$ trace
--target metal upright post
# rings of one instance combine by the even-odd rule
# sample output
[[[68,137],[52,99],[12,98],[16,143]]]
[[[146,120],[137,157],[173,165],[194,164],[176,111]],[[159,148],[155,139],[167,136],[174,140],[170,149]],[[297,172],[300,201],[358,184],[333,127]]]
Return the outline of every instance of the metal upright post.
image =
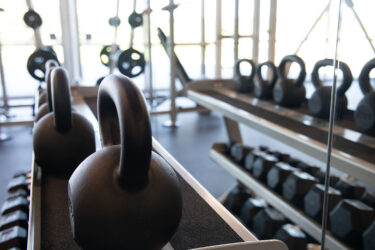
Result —
[[[268,56],[268,60],[274,62],[275,60],[275,54],[276,34],[276,25],[277,5],[277,0],[271,0],[270,3],[270,9],[269,28],[269,37]]]
[[[201,0],[201,76],[204,77],[206,76],[205,57],[206,49],[205,28],[205,0]]]
[[[176,6],[178,5],[174,4],[174,0],[170,0],[169,5],[163,8],[165,10],[169,11],[169,16],[170,32],[169,43],[170,65],[170,81],[171,87],[170,91],[171,105],[170,117],[171,119],[167,121],[163,124],[163,126],[168,127],[178,127],[179,125],[177,121],[176,97],[176,90],[175,81],[176,77],[175,62],[175,58],[174,49],[175,45],[174,38],[174,10],[178,7]]]
[[[215,77],[218,79],[222,78],[221,77],[221,41],[222,37],[221,30],[221,20],[222,4],[222,0],[216,0],[216,45],[216,53],[215,51],[216,57],[216,64]]]
[[[253,44],[252,59],[256,65],[258,63],[259,51],[259,40],[260,22],[260,0],[254,0],[254,6],[253,25]]]
[[[144,33],[145,31],[146,43],[147,57],[148,64],[147,71],[145,75],[146,79],[146,82],[148,86],[149,92],[149,100],[150,106],[152,109],[154,96],[153,95],[153,86],[152,65],[152,51],[151,30],[151,7],[150,0],[146,0],[146,9],[144,12],[145,18],[146,16],[145,28]]]
[[[234,4],[235,8],[234,19],[234,33],[233,37],[234,47],[234,65],[238,59],[238,55],[239,39],[239,0],[235,0]],[[233,76],[235,76],[235,70],[233,70]]]

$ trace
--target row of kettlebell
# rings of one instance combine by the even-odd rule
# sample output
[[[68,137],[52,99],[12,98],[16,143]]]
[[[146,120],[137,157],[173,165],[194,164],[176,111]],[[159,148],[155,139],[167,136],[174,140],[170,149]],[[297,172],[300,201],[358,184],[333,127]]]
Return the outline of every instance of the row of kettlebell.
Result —
[[[284,57],[277,68],[272,62],[266,62],[259,64],[256,68],[253,61],[248,59],[242,59],[237,61],[235,67],[235,87],[238,92],[243,93],[249,93],[254,89],[255,96],[261,99],[273,99],[278,105],[289,107],[297,107],[302,105],[306,100],[306,91],[303,84],[306,76],[305,63],[301,58],[295,55],[289,55]],[[365,64],[359,76],[359,84],[362,92],[365,96],[358,105],[354,114],[354,119],[359,129],[368,134],[375,134],[375,93],[370,83],[370,71],[375,68],[375,58]],[[332,86],[324,86],[319,76],[319,71],[322,67],[333,66],[334,62],[332,59],[323,59],[316,63],[311,74],[311,80],[316,90],[308,101],[308,106],[310,111],[314,116],[325,119],[329,118]],[[347,64],[343,62],[337,61],[338,67],[342,72],[343,75],[341,84],[337,87],[336,106],[336,119],[342,119],[347,109],[347,99],[345,94],[351,85],[353,78],[351,71]],[[294,62],[299,65],[300,71],[296,79],[289,79],[285,73],[286,64]],[[248,77],[240,74],[240,65],[247,62],[251,67],[251,72]],[[262,72],[262,67],[268,67],[272,75],[271,80],[263,79]],[[252,80],[257,75],[257,81]]]
[[[105,78],[100,86],[98,94],[98,108],[99,124],[103,146],[102,150],[95,152],[95,137],[92,125],[82,116],[72,111],[70,91],[67,74],[64,68],[49,64],[46,78],[48,101],[50,105],[48,112],[40,116],[33,129],[33,144],[36,163],[41,167],[43,175],[51,175],[70,180],[67,186],[71,227],[74,240],[84,249],[160,249],[169,241],[178,226],[182,211],[182,199],[178,177],[170,165],[162,158],[152,151],[152,137],[149,116],[143,94],[128,78],[111,75]]]

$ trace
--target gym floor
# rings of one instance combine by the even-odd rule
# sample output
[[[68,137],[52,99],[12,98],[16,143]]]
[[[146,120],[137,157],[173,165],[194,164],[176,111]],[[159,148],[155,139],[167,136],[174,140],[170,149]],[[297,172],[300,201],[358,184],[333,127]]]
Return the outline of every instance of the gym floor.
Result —
[[[235,184],[235,179],[228,173],[209,158],[209,150],[214,142],[223,142],[227,141],[227,137],[223,120],[220,114],[213,112],[206,114],[192,113],[178,113],[178,120],[181,125],[177,128],[169,128],[163,127],[163,123],[170,118],[168,115],[153,116],[151,119],[153,130],[153,136],[213,195],[218,198]],[[2,127],[2,132],[4,132],[11,136],[11,140],[0,142],[0,204],[2,204],[5,198],[7,185],[15,172],[22,170],[26,171],[30,169],[32,160],[32,128],[24,126]],[[298,152],[291,148],[255,131],[250,128],[241,125],[241,132],[243,136],[245,144],[254,146],[265,145],[283,152],[290,153],[291,155],[322,166],[322,164],[313,159]]]

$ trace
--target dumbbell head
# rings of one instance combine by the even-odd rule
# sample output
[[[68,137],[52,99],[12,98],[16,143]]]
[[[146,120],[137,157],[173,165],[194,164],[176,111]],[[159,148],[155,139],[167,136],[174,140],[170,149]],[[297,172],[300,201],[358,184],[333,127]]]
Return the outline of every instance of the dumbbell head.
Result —
[[[367,205],[373,208],[375,208],[375,197],[374,193],[369,193],[371,192],[366,191],[362,196],[360,200]]]
[[[315,175],[320,169],[319,167],[310,165],[304,162],[300,162],[295,166],[299,169],[304,172],[306,172],[313,176],[315,176]]]
[[[314,184],[318,183],[318,180],[314,177],[306,173],[302,172],[293,172],[295,173],[290,174],[286,180],[283,184],[283,197],[289,201],[296,206],[303,209],[304,204],[304,197],[306,194]]]
[[[252,226],[253,231],[257,236],[260,239],[268,239],[272,238],[277,231],[282,225],[286,223],[286,219],[281,213],[274,209],[269,207],[267,207],[258,212],[255,216],[254,219],[253,228]]]
[[[362,234],[370,225],[375,218],[374,211],[372,208],[357,200],[344,199],[331,211],[329,215],[330,223],[330,228],[332,233],[347,243],[351,246],[360,248],[362,244]]]
[[[3,215],[19,210],[23,211],[27,213],[29,205],[27,200],[25,197],[17,196],[19,197],[10,198],[5,201],[2,207],[1,214]]]
[[[258,150],[254,150],[250,152],[246,155],[246,156],[244,160],[244,166],[247,171],[252,172],[252,170],[254,163],[258,157],[264,156],[266,153],[266,152]]]
[[[362,234],[362,238],[363,246],[364,250],[371,250],[375,249],[375,222],[373,222],[366,231]]]
[[[314,174],[312,175],[314,176],[318,179],[320,183],[324,184],[325,182],[325,172],[321,170],[319,170]],[[338,183],[340,179],[339,177],[334,175],[330,175],[330,186],[333,187]]]
[[[287,162],[288,164],[294,167],[298,167],[298,166],[301,162],[299,159],[291,157],[290,156]]]
[[[276,157],[279,160],[277,161],[286,162],[289,160],[290,156],[289,154],[280,152],[281,151],[276,151],[268,150],[267,152],[272,155]]]
[[[319,222],[321,222],[322,216],[324,197],[324,193],[325,189],[324,185],[320,184],[315,184],[306,195],[304,198],[304,209],[305,213],[313,218]],[[341,201],[342,197],[341,192],[331,187],[328,190],[328,200],[329,198],[328,207],[328,212],[329,212]]]
[[[251,197],[251,195],[249,191],[247,189],[240,187],[236,186],[238,187],[233,188],[228,195],[226,201],[224,202],[224,206],[230,211],[234,214],[239,216],[240,214],[241,209],[246,200]]]
[[[259,148],[260,151],[265,151],[265,152],[269,150],[269,147],[264,145],[260,145]]]
[[[27,198],[28,194],[28,192],[27,191],[23,189],[18,189],[20,190],[17,190],[13,192],[8,192],[7,196],[7,200],[8,199],[19,197],[22,197]]]
[[[15,178],[14,178],[9,182],[8,187],[8,192],[14,192],[20,189],[22,189],[26,191],[28,191],[28,187],[30,184],[30,180],[26,178],[27,177],[22,175]]]
[[[28,215],[24,212],[20,210],[18,210],[1,216],[0,221],[0,230],[2,230],[15,226],[20,226],[24,228],[27,228],[28,222]]]
[[[252,148],[245,146],[240,143],[234,143],[230,148],[230,155],[234,160],[235,161],[240,164],[243,164],[244,159],[247,154],[252,151]]]
[[[297,171],[299,171],[295,168],[294,168],[288,164],[283,162],[277,162],[268,173],[267,176],[267,185],[277,193],[281,193],[282,191],[282,185],[287,178],[292,172]]]
[[[267,205],[264,199],[258,198],[248,198],[242,207],[240,216],[242,221],[249,229],[252,227],[253,223],[253,219],[258,212],[263,209],[267,207]]]
[[[343,179],[342,179],[338,181],[334,187],[337,189],[341,191],[343,197],[347,199],[360,199],[365,191],[365,188],[351,181]]]
[[[0,231],[0,249],[11,249],[13,248],[26,249],[27,235],[27,230],[19,226],[15,226],[10,228]]]
[[[290,224],[285,224],[277,231],[274,237],[276,239],[278,239],[282,241],[288,246],[289,250],[297,250],[306,249],[307,242],[306,235],[298,226]]]
[[[267,175],[270,169],[278,162],[277,158],[271,155],[267,154],[257,158],[254,163],[252,169],[252,175],[260,181],[265,182],[267,181]]]

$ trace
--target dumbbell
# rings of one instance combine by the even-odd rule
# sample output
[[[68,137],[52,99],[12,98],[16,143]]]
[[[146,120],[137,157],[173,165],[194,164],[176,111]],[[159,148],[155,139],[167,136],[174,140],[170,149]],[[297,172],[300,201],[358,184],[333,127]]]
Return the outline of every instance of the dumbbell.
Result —
[[[15,192],[19,190],[24,190],[28,192],[29,190],[29,185],[31,184],[31,180],[28,178],[26,178],[26,176],[21,175],[17,177],[12,179],[8,185],[8,192]]]
[[[298,167],[298,166],[301,162],[299,159],[291,157],[290,156],[287,162],[288,164],[294,167]]]
[[[320,168],[316,166],[310,165],[304,162],[298,162],[300,163],[296,164],[296,167],[301,170],[301,171],[306,172],[313,176],[315,176],[315,175],[320,169]],[[291,165],[293,165],[292,163]]]
[[[240,164],[243,164],[244,159],[247,154],[253,150],[253,148],[245,146],[240,143],[234,143],[234,144],[230,146],[230,155],[234,161]]]
[[[28,214],[29,204],[26,198],[21,196],[17,196],[19,197],[9,198],[4,202],[4,203],[2,207],[1,214],[4,215],[15,211],[20,210]]]
[[[374,194],[369,192],[370,191],[366,191],[362,196],[360,200],[367,205],[373,208],[375,208],[375,196]]]
[[[318,179],[320,183],[324,184],[325,182],[325,174],[327,173],[323,172],[325,171],[319,170],[314,174],[312,175],[314,176]],[[340,180],[340,178],[339,177],[334,175],[330,175],[330,185],[331,187],[335,187],[336,185]]]
[[[15,226],[20,226],[26,229],[27,229],[28,225],[28,215],[24,212],[20,210],[16,210],[16,211],[2,215],[0,219],[0,230],[8,229],[9,228]]]
[[[330,229],[332,233],[352,247],[358,248],[362,248],[362,234],[371,224],[375,218],[374,210],[370,207],[358,200],[344,199],[331,211],[329,215],[330,223]]]
[[[339,190],[341,191],[343,198],[350,199],[357,199],[357,200],[361,199],[361,198],[365,191],[365,187],[359,185],[350,180],[340,179],[336,184],[334,187]]]
[[[224,203],[224,206],[235,215],[240,216],[241,209],[246,200],[251,197],[251,193],[246,189],[242,187],[237,186],[231,190],[227,197],[227,198]]]
[[[290,224],[285,224],[278,230],[274,236],[275,239],[278,239],[282,241],[288,246],[289,250],[302,250],[306,249],[307,245],[307,239],[306,235],[298,226]]]
[[[261,157],[267,154],[266,152],[255,149],[254,150],[250,152],[245,156],[244,163],[244,167],[247,171],[251,173],[252,171],[253,166],[257,158]]]
[[[278,159],[278,161],[284,162],[288,162],[288,161],[290,157],[290,155],[286,153],[283,153],[279,151],[275,150],[276,151],[271,150],[267,150],[267,154],[268,153],[274,156]]]
[[[303,209],[304,205],[304,197],[306,194],[314,184],[318,183],[318,180],[314,177],[308,174],[309,173],[299,172],[295,172],[291,174],[290,174],[286,180],[283,184],[283,197],[299,208]]]
[[[264,151],[265,152],[269,150],[269,147],[264,145],[260,145],[259,148],[260,151]]]
[[[363,246],[364,250],[371,250],[375,249],[375,222],[373,222],[366,231],[362,234],[362,238]]]
[[[262,182],[266,182],[267,180],[267,175],[270,169],[278,162],[277,158],[272,155],[266,154],[256,158],[252,168],[252,173],[255,178]]]
[[[20,190],[17,190],[13,192],[8,192],[7,197],[8,199],[12,198],[21,197],[27,198],[28,197],[28,193],[27,191],[23,189],[18,189]]]
[[[275,209],[270,207],[267,207],[258,212],[255,216],[253,220],[253,225],[252,230],[256,235],[259,239],[271,239],[281,226],[287,223],[285,216]]]
[[[27,230],[19,226],[15,226],[10,228],[0,231],[0,249],[26,249],[27,237]]]
[[[244,223],[247,228],[251,229],[251,228],[253,224],[253,220],[256,214],[261,210],[267,207],[267,205],[264,199],[258,198],[248,198],[244,204],[243,205],[241,209],[240,217],[242,222]]]
[[[323,209],[324,197],[325,186],[321,184],[315,184],[306,195],[304,198],[304,209],[305,213],[314,219],[319,222],[321,222]],[[329,187],[328,192],[328,200],[329,198],[328,207],[328,212],[332,211],[336,206],[342,199],[342,195],[341,192],[331,187]]]
[[[282,193],[282,186],[284,182],[287,178],[292,172],[298,171],[299,170],[295,168],[286,163],[282,162],[277,162],[268,173],[267,176],[267,185],[276,192],[278,193]]]

